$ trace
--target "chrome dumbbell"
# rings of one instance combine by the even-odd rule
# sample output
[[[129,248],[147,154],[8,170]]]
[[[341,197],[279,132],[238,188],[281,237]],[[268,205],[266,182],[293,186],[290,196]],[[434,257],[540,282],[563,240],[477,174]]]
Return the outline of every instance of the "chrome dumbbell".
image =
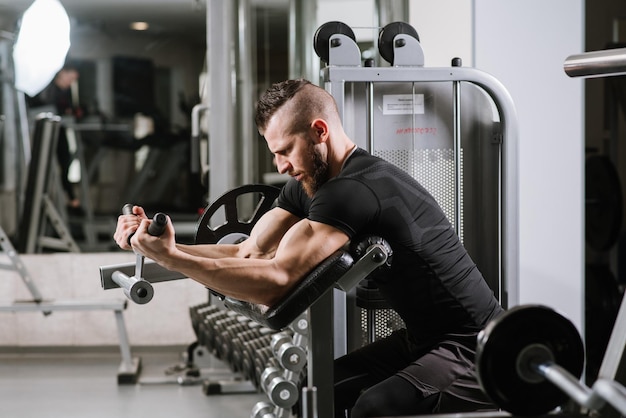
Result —
[[[267,402],[262,401],[255,404],[251,412],[250,418],[276,418],[276,415],[274,413],[274,406]]]
[[[307,356],[305,349],[293,343],[293,337],[287,333],[281,332],[274,335],[271,342],[272,351],[283,368],[295,372],[300,372],[306,364]]]

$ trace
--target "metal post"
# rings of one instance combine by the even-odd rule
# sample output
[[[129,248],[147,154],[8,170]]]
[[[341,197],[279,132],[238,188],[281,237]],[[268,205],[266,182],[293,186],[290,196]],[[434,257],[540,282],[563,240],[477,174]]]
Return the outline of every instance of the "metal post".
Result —
[[[380,27],[382,27],[389,23],[401,21],[407,22],[409,18],[409,4],[408,0],[375,0],[375,11],[377,20]]]
[[[318,85],[320,81],[319,66],[319,60],[313,58],[316,57],[313,46],[313,37],[317,28],[317,0],[290,0],[289,7],[289,31],[290,35],[289,44],[289,78],[296,78],[303,77]]]
[[[207,0],[207,65],[211,95],[209,99],[210,112],[209,155],[209,196],[208,201],[214,201],[225,192],[235,187],[237,162],[235,153],[236,145],[233,136],[235,130],[234,93],[234,84],[233,31],[233,2],[220,0]]]
[[[334,357],[333,339],[328,337],[329,332],[332,328],[333,324],[333,291],[328,291],[309,308],[309,340],[308,363],[308,387],[317,387],[318,399],[318,415],[324,417],[332,417],[334,414],[334,375],[333,371]]]
[[[238,0],[237,23],[237,64],[236,68],[237,82],[236,88],[237,134],[237,141],[240,146],[237,152],[240,156],[238,166],[240,170],[238,180],[241,184],[250,184],[255,182],[257,167],[256,159],[258,142],[253,122],[254,99],[253,101],[256,67],[252,59],[252,45],[251,25],[250,0]]]
[[[461,81],[455,81],[452,83],[453,87],[453,140],[454,162],[454,171],[455,175],[454,186],[455,193],[454,212],[454,227],[458,236],[462,239],[461,210],[462,212],[462,170],[461,127]]]
[[[117,325],[121,356],[122,356],[122,363],[128,372],[133,369],[133,362],[131,354],[128,336],[123,315],[123,311],[119,310],[114,311]]]
[[[39,232],[43,210],[43,196],[47,192],[46,187],[49,184],[48,179],[51,157],[54,153],[57,138],[60,119],[59,117],[50,115],[38,120],[37,123],[40,127],[39,134],[35,139],[39,148],[39,158],[31,164],[37,164],[37,168],[34,173],[35,175],[33,191],[33,195],[31,200],[32,208],[31,208],[29,224],[26,240],[25,253],[31,253],[35,252],[37,241],[37,235]]]

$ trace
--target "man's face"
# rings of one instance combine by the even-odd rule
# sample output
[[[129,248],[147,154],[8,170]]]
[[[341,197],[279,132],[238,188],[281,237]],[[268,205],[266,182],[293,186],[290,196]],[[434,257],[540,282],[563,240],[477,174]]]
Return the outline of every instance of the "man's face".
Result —
[[[309,140],[307,149],[311,163],[311,172],[306,175],[302,181],[303,188],[309,197],[312,197],[328,179],[329,166],[318,149],[313,143],[313,142]]]
[[[286,173],[300,181],[307,195],[312,197],[317,191],[328,179],[328,164],[325,156],[316,145],[315,138],[305,134],[296,135],[288,134],[286,129],[288,125],[285,121],[285,117],[280,117],[283,112],[279,110],[270,120],[264,134],[269,150],[274,155],[274,159],[278,172],[282,174]]]
[[[64,69],[60,71],[55,80],[58,87],[62,89],[69,89],[74,82],[78,80],[79,76],[78,71],[71,69]]]

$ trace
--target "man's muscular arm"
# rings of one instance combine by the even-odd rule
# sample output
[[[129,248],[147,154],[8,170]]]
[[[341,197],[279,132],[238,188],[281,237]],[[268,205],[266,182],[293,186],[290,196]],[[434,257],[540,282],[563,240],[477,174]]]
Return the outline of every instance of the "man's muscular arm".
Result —
[[[280,241],[288,229],[296,223],[299,219],[283,209],[278,208],[274,208],[263,215],[256,223],[251,231],[249,238],[238,244],[222,244],[218,245],[210,244],[189,245],[177,244],[178,249],[188,254],[213,258],[235,257],[244,258],[272,258],[274,255]]]
[[[271,306],[285,295],[293,286],[316,266],[347,242],[347,235],[334,227],[304,219],[299,221],[287,211],[276,208],[264,215],[254,228],[249,239],[238,245],[222,245],[190,246],[175,245],[173,227],[169,223],[165,233],[157,238],[146,233],[149,220],[143,220],[131,241],[133,248],[170,270],[179,272],[220,293],[239,299]]]

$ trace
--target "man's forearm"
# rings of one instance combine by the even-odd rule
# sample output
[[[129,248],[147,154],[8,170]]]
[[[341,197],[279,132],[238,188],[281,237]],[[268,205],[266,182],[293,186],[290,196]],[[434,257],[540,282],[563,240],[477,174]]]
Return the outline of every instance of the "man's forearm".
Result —
[[[214,258],[237,257],[239,249],[237,245],[227,244],[202,244],[196,245],[176,244],[176,246],[179,250],[188,254],[201,257]]]
[[[288,281],[284,271],[276,268],[276,264],[272,260],[260,259],[245,259],[229,257],[210,258],[202,255],[189,254],[180,250],[156,261],[167,269],[179,272],[213,290],[222,294],[236,298],[266,305],[270,305],[279,299],[287,289]]]

